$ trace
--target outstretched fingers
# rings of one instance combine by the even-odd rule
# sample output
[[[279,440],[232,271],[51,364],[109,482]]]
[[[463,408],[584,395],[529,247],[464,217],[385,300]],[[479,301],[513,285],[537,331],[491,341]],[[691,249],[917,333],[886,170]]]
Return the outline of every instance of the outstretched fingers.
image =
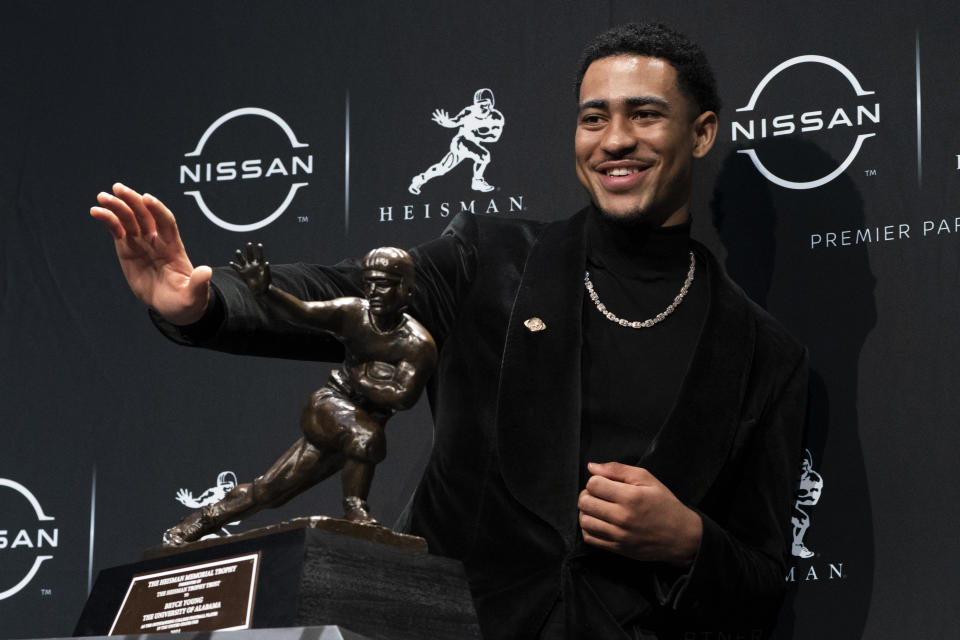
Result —
[[[251,242],[248,242],[245,247],[246,253],[245,262],[248,264],[262,264],[264,261],[263,245],[260,243],[255,244]],[[238,249],[237,253],[241,258],[240,253]]]
[[[166,243],[176,243],[182,245],[175,217],[171,211],[158,198],[146,193],[140,198],[144,206],[154,224],[154,228],[159,237]]]
[[[229,265],[237,271],[240,272],[248,265],[248,261],[246,257],[241,249],[237,249],[234,254],[234,260],[230,261]]]
[[[108,226],[112,233],[118,227],[123,230],[121,235],[113,234],[119,239],[125,237],[136,237],[140,235],[141,230],[134,213],[124,201],[110,193],[100,191],[97,195],[97,201],[100,206],[91,208],[91,215]]]
[[[242,252],[238,249],[235,253],[235,259],[228,262],[229,266],[242,275],[245,271],[248,265],[247,261]]]
[[[90,208],[90,215],[106,227],[116,241],[122,240],[125,236],[125,231],[123,226],[120,222],[115,214],[110,210],[100,206],[94,206]]]
[[[141,234],[147,238],[152,238],[157,232],[157,226],[152,213],[145,205],[143,201],[143,197],[136,191],[118,182],[113,185],[113,192],[115,196],[123,201],[130,209],[134,215],[139,226]]]

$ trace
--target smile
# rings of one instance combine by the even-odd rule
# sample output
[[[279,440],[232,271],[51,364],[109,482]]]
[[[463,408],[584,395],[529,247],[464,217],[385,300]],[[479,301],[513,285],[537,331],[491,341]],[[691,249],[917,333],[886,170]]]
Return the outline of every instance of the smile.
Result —
[[[628,168],[624,167],[619,167],[606,170],[604,173],[609,176],[624,176],[637,173],[642,169],[635,167]]]
[[[609,160],[598,163],[592,168],[600,174],[606,177],[615,178],[622,178],[644,173],[647,170],[654,166],[654,162],[635,159],[622,159],[618,160]]]
[[[645,182],[652,164],[640,164],[635,161],[625,162],[615,163],[603,163],[595,167],[599,181],[603,189],[612,193],[621,193],[628,192]]]

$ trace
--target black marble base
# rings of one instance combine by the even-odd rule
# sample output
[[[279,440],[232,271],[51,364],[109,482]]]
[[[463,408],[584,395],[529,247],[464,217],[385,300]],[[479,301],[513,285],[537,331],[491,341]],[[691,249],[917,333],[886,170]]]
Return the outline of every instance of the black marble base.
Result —
[[[465,639],[481,637],[467,583],[460,563],[450,559],[308,527],[301,527],[150,559],[101,571],[74,632],[74,636],[107,635],[133,575],[259,551],[262,558],[251,625],[255,629],[334,625],[376,640]]]
[[[320,626],[316,627],[293,627],[277,629],[266,629],[208,632],[188,632],[177,634],[177,640],[371,640],[369,636],[362,635],[337,626]],[[170,633],[155,633],[149,634],[105,636],[89,636],[90,640],[169,640]],[[64,638],[32,639],[35,640],[69,640]]]

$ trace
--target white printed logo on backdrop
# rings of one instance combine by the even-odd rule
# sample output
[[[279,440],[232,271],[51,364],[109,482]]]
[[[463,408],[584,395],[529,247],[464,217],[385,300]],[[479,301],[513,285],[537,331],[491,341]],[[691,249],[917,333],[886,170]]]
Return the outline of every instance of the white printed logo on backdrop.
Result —
[[[489,192],[496,188],[485,181],[484,173],[491,159],[491,152],[483,145],[493,143],[500,139],[505,122],[503,114],[494,107],[494,95],[491,89],[483,88],[474,92],[473,103],[465,107],[455,116],[451,118],[446,110],[436,109],[432,115],[432,121],[445,128],[456,129],[447,153],[436,163],[413,177],[408,189],[411,194],[419,195],[423,186],[432,179],[446,174],[466,159],[470,159],[473,163],[471,187],[474,191]]]
[[[495,108],[494,92],[486,87],[474,92],[473,101],[451,117],[446,110],[438,108],[433,111],[431,120],[442,127],[455,130],[446,153],[439,160],[411,178],[407,191],[414,196],[420,196],[423,190],[430,191],[426,183],[449,173],[466,161],[471,163],[470,187],[472,191],[490,195],[484,198],[475,195],[447,198],[438,202],[420,201],[413,203],[379,205],[378,222],[405,222],[420,219],[445,218],[461,213],[484,214],[514,213],[526,210],[523,195],[499,196],[492,192],[500,192],[498,187],[488,182],[486,172],[493,157],[488,146],[500,140],[506,120],[504,114]]]
[[[176,500],[188,508],[197,509],[219,502],[226,496],[228,492],[237,486],[237,477],[232,471],[223,471],[218,476],[215,485],[205,490],[195,497],[189,489],[182,488],[177,491]],[[218,538],[222,535],[231,535],[225,526],[220,528],[221,534],[209,534],[200,539]],[[227,526],[237,526],[241,521],[229,522]]]
[[[792,556],[808,559],[816,554],[806,547],[804,540],[810,525],[810,517],[801,507],[815,506],[819,501],[824,483],[822,476],[813,469],[812,455],[809,450],[805,450],[795,497],[795,503],[791,521],[793,526]]]
[[[46,515],[38,500],[27,487],[11,479],[0,478],[0,600],[10,598],[22,590],[34,579],[44,562],[53,558],[52,550],[58,547],[59,530],[51,524],[56,518]]]
[[[791,552],[795,559],[785,578],[787,583],[830,581],[843,580],[850,576],[843,560],[824,560],[818,550],[811,549],[808,545],[807,537],[812,521],[809,512],[811,507],[817,505],[821,498],[824,482],[822,475],[813,468],[814,461],[810,451],[805,449],[798,476],[798,481],[795,493],[793,513],[791,519],[793,530]],[[821,534],[820,539],[825,539]]]
[[[230,231],[239,232],[253,231],[269,225],[282,215],[291,204],[298,190],[309,184],[304,178],[313,173],[313,155],[300,151],[310,145],[300,141],[285,120],[272,111],[254,107],[246,107],[231,111],[217,118],[204,132],[193,150],[184,155],[191,160],[179,165],[179,184],[192,186],[183,193],[192,197],[204,215],[217,226]],[[289,151],[265,154],[247,143],[237,131],[237,119],[244,119],[248,125],[251,118],[264,119],[276,126],[282,147],[289,146]],[[288,188],[279,190],[278,201],[269,206],[260,217],[252,222],[239,223],[228,219],[240,211],[247,213],[250,205],[247,199],[253,190],[275,182],[282,182]],[[204,195],[203,191],[218,185],[228,185],[235,182],[250,185],[247,189],[233,194],[227,201],[214,205],[210,202],[217,199]],[[226,143],[234,157],[221,157],[220,143]],[[211,143],[217,143],[214,151],[209,150]],[[243,154],[238,160],[236,154]]]
[[[758,106],[765,89],[781,73],[795,71],[799,65],[821,65],[840,74],[853,91],[852,100],[863,102],[862,98],[875,95],[874,91],[865,90],[851,71],[841,63],[831,58],[818,55],[802,55],[784,61],[768,72],[755,88],[746,106],[737,109],[737,118],[731,122],[731,142],[738,142],[760,140],[770,137],[785,136],[826,131],[852,130],[857,134],[840,165],[828,173],[814,179],[794,179],[782,176],[783,170],[774,171],[762,160],[754,147],[739,149],[738,153],[746,154],[760,173],[771,182],[785,188],[800,190],[816,188],[829,183],[849,168],[857,156],[865,140],[877,134],[872,130],[880,121],[880,104],[871,99],[865,104],[856,104],[855,108],[838,106],[841,102],[850,100],[852,96],[803,96],[804,103],[816,99],[827,103],[813,104],[814,109],[800,113],[761,116]]]

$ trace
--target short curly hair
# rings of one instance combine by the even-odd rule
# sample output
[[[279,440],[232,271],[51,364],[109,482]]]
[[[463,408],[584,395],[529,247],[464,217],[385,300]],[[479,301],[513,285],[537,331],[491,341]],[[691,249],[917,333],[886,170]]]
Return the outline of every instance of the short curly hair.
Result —
[[[585,46],[581,55],[575,82],[575,98],[578,102],[582,81],[588,67],[596,60],[617,55],[635,55],[659,58],[667,61],[675,68],[680,89],[697,107],[700,113],[707,111],[719,112],[721,104],[717,91],[715,77],[703,49],[684,35],[660,23],[629,23],[612,28],[596,37]]]

